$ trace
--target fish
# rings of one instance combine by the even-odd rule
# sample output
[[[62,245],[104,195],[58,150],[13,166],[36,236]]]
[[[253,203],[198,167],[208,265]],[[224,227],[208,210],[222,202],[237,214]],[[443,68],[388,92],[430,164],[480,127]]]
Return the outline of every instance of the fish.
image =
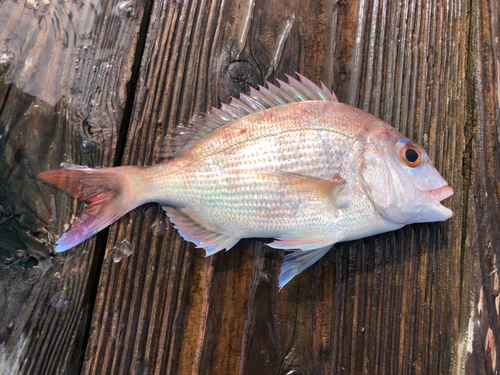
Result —
[[[160,204],[179,233],[186,240],[205,250],[207,256],[231,248],[242,238],[273,238],[269,247],[286,251],[279,278],[280,289],[296,276],[321,259],[336,243],[358,239],[398,229],[412,223],[445,221],[452,216],[453,212],[440,203],[454,192],[437,170],[424,149],[378,118],[360,109],[344,104],[322,83],[318,85],[298,73],[298,79],[288,76],[288,83],[278,80],[279,87],[268,82],[266,87],[250,88],[250,93],[192,119],[185,125],[177,127],[172,136],[172,158],[148,167],[124,166],[109,168],[91,168],[78,166],[41,172],[33,177],[86,203],[85,209],[56,243],[56,252],[65,251],[81,243],[138,206],[153,202]]]

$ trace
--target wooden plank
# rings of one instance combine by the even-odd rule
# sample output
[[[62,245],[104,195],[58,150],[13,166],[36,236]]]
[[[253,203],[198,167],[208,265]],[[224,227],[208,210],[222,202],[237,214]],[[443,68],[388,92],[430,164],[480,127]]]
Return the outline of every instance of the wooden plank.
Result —
[[[340,100],[372,112],[423,145],[456,192],[447,202],[456,215],[446,223],[413,225],[396,232],[336,246],[322,261],[295,279],[279,293],[276,285],[283,254],[266,248],[262,241],[244,240],[229,252],[204,259],[204,252],[185,243],[168,223],[160,208],[152,204],[135,210],[110,228],[83,373],[192,374],[232,373],[255,374],[463,373],[465,364],[471,357],[461,349],[468,339],[464,332],[463,305],[463,287],[473,276],[466,263],[478,247],[465,245],[468,226],[463,225],[471,211],[464,208],[473,158],[466,147],[471,128],[463,126],[470,98],[466,70],[470,59],[476,59],[482,52],[467,53],[470,44],[469,15],[479,10],[479,4],[460,1],[404,1],[386,0],[310,3],[306,2],[193,0],[180,3],[154,2],[150,26],[123,164],[148,165],[159,161],[158,152],[166,134],[179,122],[256,84],[297,71],[333,86]],[[115,264],[111,250],[125,239],[133,244],[134,253]]]
[[[126,83],[130,80],[140,23],[146,4],[120,1],[87,1],[57,2],[30,0],[20,2],[8,0],[0,3],[0,206],[0,310],[0,374],[65,374],[78,372],[82,362],[93,303],[93,296],[104,247],[94,251],[95,238],[67,253],[53,256],[53,243],[65,231],[75,215],[76,204],[55,190],[36,183],[30,176],[41,171],[58,167],[61,162],[100,166],[113,164],[128,91]]]
[[[469,112],[465,126],[466,140],[465,160],[470,167],[470,174],[466,176],[468,184],[464,192],[464,208],[467,213],[465,224],[467,231],[463,246],[464,258],[460,330],[460,336],[463,340],[458,352],[464,374],[495,374],[499,372],[500,356],[500,285],[498,271],[500,267],[500,224],[500,185],[497,180],[500,169],[499,137],[500,133],[500,23],[500,8],[497,1],[474,1],[471,14],[471,43],[468,71],[468,79],[471,84],[468,95]]]

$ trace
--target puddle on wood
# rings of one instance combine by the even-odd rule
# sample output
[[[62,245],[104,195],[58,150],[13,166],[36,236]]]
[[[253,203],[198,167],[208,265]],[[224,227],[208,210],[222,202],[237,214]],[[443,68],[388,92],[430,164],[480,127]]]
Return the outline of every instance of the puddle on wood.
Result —
[[[54,82],[58,82],[61,74],[67,73],[67,69],[62,69],[67,59],[61,59],[59,53],[74,50],[77,30],[72,20],[76,11],[76,5],[71,2],[44,0],[26,0],[18,2],[7,0],[0,5],[0,66],[7,70],[6,81],[15,85],[26,93],[39,98],[54,106],[60,99],[60,90],[59,85],[55,84],[47,88],[45,84],[47,76],[54,76]]]
[[[28,0],[20,1],[8,0],[0,3],[0,66],[5,72],[0,71],[0,79],[3,75],[6,83],[13,84],[25,93],[38,98],[53,106],[58,103],[62,95],[66,95],[71,89],[73,95],[83,90],[78,86],[83,77],[88,77],[90,71],[105,76],[113,66],[107,60],[112,53],[113,45],[106,48],[100,47],[98,61],[94,60],[98,41],[101,36],[95,32],[105,10],[102,1],[92,0],[81,3],[69,1],[43,0]],[[120,30],[121,23],[135,17],[137,7],[135,1],[122,1],[117,5],[113,15],[117,24],[116,31]],[[64,87],[63,82],[74,87]]]
[[[72,199],[33,180],[29,177],[44,170],[55,168],[62,162],[73,163],[73,157],[78,157],[78,164],[100,166],[103,150],[111,149],[110,138],[121,122],[119,116],[125,101],[119,98],[118,82],[124,80],[118,76],[124,55],[136,35],[136,29],[132,27],[139,6],[136,1],[128,0],[113,4],[111,12],[106,8],[108,2],[99,0],[76,2],[64,0],[0,0],[0,188],[0,225],[4,223],[11,232],[8,237],[11,242],[23,232],[43,240],[50,253],[50,247],[67,228],[72,220],[67,210]],[[113,25],[106,33],[105,38],[113,43],[103,43],[102,24],[106,12],[108,22]],[[37,278],[36,272],[29,271],[25,279],[30,282]],[[3,248],[12,252],[21,247],[10,243]],[[113,55],[120,48],[120,60]]]
[[[137,39],[137,28],[144,4],[135,0],[129,1],[90,0],[82,2],[63,0],[0,0],[0,311],[0,353],[5,361],[0,363],[1,369],[14,344],[24,345],[23,335],[33,326],[43,326],[45,312],[58,315],[68,314],[79,300],[69,289],[62,289],[62,285],[73,287],[84,280],[89,260],[90,245],[59,254],[53,254],[56,240],[69,228],[78,207],[77,203],[65,194],[29,178],[41,171],[58,168],[61,162],[98,167],[112,162],[118,132],[121,124],[135,48],[133,41]],[[123,241],[119,246],[120,257],[131,256],[133,249],[131,244]],[[21,350],[21,354],[12,356],[15,366],[24,363],[26,350]],[[28,342],[39,339],[30,333]],[[19,373],[14,369],[7,373]]]

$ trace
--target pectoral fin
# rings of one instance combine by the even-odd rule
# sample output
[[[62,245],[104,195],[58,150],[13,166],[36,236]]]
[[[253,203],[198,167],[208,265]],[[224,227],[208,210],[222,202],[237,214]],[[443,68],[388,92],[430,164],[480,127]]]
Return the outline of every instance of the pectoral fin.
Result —
[[[337,238],[327,237],[313,237],[291,233],[288,233],[281,236],[274,241],[267,245],[275,249],[290,250],[294,250],[299,249],[305,251],[315,250],[320,247],[332,246],[335,242],[339,242]]]
[[[325,255],[330,250],[333,245],[327,245],[327,246],[306,251],[300,250],[295,250],[290,253],[285,255],[279,278],[279,287],[280,289],[290,281],[294,277],[304,271],[315,263]]]
[[[240,238],[230,237],[224,234],[211,231],[202,226],[194,221],[188,216],[171,207],[164,206],[163,208],[174,225],[184,239],[188,241],[196,244],[198,248],[204,248],[207,256],[211,255],[219,251],[224,249],[228,250],[238,242]]]
[[[339,174],[329,180],[293,173],[287,173],[272,171],[258,171],[252,171],[236,172],[241,175],[252,176],[252,179],[257,179],[266,183],[270,188],[284,196],[292,196],[302,200],[307,199],[312,202],[317,201],[325,202],[328,201],[332,209],[336,209],[343,208],[346,203],[343,197],[343,192],[346,184],[343,178]]]
[[[282,249],[288,251],[292,251],[292,253],[285,255],[279,279],[279,287],[281,288],[294,277],[308,268],[320,259],[330,250],[335,243],[343,240],[345,234],[340,228],[336,232],[332,231],[328,236],[309,236],[290,233],[285,234],[278,238],[268,246],[278,249]]]

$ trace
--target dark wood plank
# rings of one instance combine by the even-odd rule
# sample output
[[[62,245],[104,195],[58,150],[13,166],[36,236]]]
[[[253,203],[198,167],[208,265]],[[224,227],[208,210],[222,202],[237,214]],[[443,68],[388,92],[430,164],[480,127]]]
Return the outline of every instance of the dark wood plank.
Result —
[[[145,4],[120,1],[48,2],[35,0],[22,2],[7,0],[0,2],[0,294],[0,374],[59,374],[78,373],[82,363],[93,303],[92,293],[97,282],[103,247],[94,252],[95,238],[67,253],[53,256],[53,244],[68,227],[76,212],[76,204],[65,195],[37,183],[29,178],[33,174],[58,167],[62,161],[93,166],[112,165],[128,93],[127,83],[131,78],[138,33]]]
[[[500,170],[500,110],[499,106],[500,100],[500,8],[497,1],[474,1],[471,14],[471,44],[468,70],[469,90],[469,105],[466,126],[466,163],[470,165],[470,173],[466,178],[468,183],[464,193],[464,208],[467,213],[465,224],[467,231],[463,246],[464,259],[460,332],[464,342],[458,354],[464,359],[462,365],[465,374],[495,374],[499,372],[500,356],[500,285],[498,271],[500,267],[500,185],[497,180]]]
[[[372,112],[423,145],[456,194],[446,202],[456,214],[446,223],[413,225],[396,232],[336,246],[323,260],[278,292],[277,281],[283,254],[269,249],[260,241],[244,240],[229,252],[204,259],[204,252],[185,243],[167,222],[165,215],[153,204],[138,209],[111,227],[83,373],[198,374],[226,373],[257,374],[462,373],[471,356],[467,353],[467,320],[463,312],[474,300],[462,293],[474,275],[467,262],[479,248],[467,242],[471,209],[463,204],[473,192],[469,177],[472,170],[481,177],[486,170],[474,169],[472,148],[482,157],[480,146],[471,142],[471,126],[464,126],[470,115],[472,74],[467,75],[468,61],[484,56],[482,51],[471,52],[471,15],[480,10],[479,3],[386,0],[310,3],[306,2],[193,0],[180,3],[155,2],[152,16],[123,164],[145,165],[158,162],[159,149],[166,134],[178,123],[254,85],[297,71],[333,86],[340,100]],[[134,254],[115,264],[111,250],[125,238],[133,244]],[[491,85],[498,84],[492,79],[484,81]]]

